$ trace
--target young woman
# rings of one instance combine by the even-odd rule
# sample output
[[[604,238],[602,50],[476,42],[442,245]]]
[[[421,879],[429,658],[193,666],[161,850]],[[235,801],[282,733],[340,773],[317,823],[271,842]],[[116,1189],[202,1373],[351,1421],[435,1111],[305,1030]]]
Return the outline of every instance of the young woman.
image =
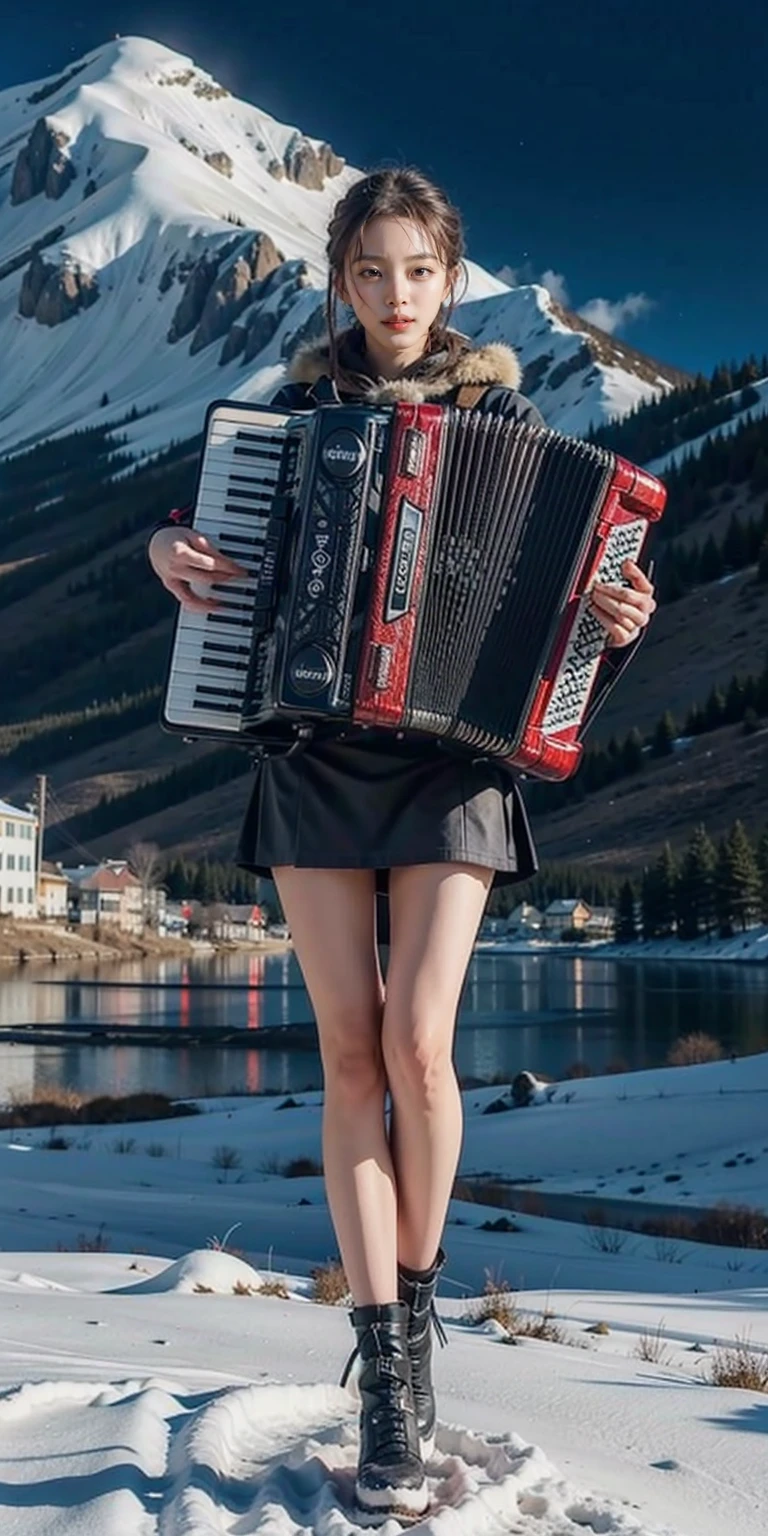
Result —
[[[419,1515],[428,1504],[424,1465],[435,1440],[435,1403],[431,1377],[433,1301],[444,1256],[440,1243],[461,1145],[463,1110],[451,1057],[457,1005],[490,885],[527,878],[536,870],[535,854],[520,793],[512,775],[493,759],[462,759],[427,741],[397,740],[384,731],[350,729],[342,739],[320,738],[299,753],[262,761],[242,831],[237,861],[247,869],[273,874],[316,1016],[324,1074],[323,1156],[330,1209],[354,1304],[352,1316],[361,1364],[361,1439],[356,1491],[359,1504],[374,1516]],[[275,405],[298,411],[331,401],[455,401],[462,385],[486,386],[474,408],[518,421],[541,422],[538,411],[516,391],[521,374],[513,350],[498,343],[475,348],[449,325],[462,268],[463,240],[459,215],[436,186],[411,169],[378,171],[357,182],[335,208],[329,226],[328,338],[298,352]],[[187,607],[207,606],[190,583],[238,575],[238,569],[201,537],[176,526],[155,532],[149,558],[165,586]],[[652,585],[635,565],[626,564],[627,587],[594,587],[591,601],[614,645],[636,639],[655,608]],[[375,938],[375,892],[387,884],[390,904],[390,951],[385,988]],[[339,334],[335,312],[339,298],[353,309],[357,324]]]

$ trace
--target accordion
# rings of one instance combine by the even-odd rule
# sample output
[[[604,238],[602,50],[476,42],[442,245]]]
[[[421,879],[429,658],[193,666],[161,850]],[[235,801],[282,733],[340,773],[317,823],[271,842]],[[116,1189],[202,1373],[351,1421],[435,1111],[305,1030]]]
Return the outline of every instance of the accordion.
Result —
[[[221,604],[214,612],[178,611],[162,714],[165,728],[254,747],[272,743],[287,751],[297,740],[362,725],[436,738],[476,755],[491,755],[540,778],[565,779],[579,766],[584,730],[605,690],[607,635],[588,604],[592,581],[622,582],[622,561],[642,557],[651,525],[662,513],[667,492],[655,477],[612,453],[553,431],[447,405],[400,403],[390,406],[330,405],[293,416],[273,408],[224,401],[209,407],[191,525],[245,567],[245,578],[202,587]]]

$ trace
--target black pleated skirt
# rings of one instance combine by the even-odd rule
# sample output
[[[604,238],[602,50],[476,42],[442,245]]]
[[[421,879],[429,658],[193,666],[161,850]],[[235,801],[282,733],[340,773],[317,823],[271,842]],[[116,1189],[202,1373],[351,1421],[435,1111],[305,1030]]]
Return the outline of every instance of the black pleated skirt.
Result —
[[[268,876],[273,867],[375,869],[378,890],[386,889],[386,874],[391,867],[444,862],[468,863],[494,869],[494,886],[525,880],[537,871],[537,859],[522,794],[511,772],[492,759],[463,757],[432,741],[396,740],[391,733],[372,731],[355,738],[316,740],[289,755],[266,756],[257,766],[255,782],[239,840],[236,863],[251,872]]]

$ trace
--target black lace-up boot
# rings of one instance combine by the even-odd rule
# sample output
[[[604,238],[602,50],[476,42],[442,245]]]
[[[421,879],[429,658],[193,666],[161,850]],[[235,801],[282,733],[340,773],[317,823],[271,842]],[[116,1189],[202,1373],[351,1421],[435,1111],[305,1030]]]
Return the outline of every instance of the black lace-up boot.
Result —
[[[408,1312],[401,1302],[354,1308],[350,1317],[358,1339],[340,1383],[345,1385],[355,1358],[360,1357],[359,1387],[362,1405],[360,1415],[360,1451],[355,1493],[360,1507],[369,1515],[384,1520],[393,1516],[412,1521],[425,1512],[428,1504],[428,1492],[421,1455],[413,1403],[407,1343]]]
[[[442,1346],[448,1341],[437,1314],[434,1301],[439,1273],[445,1263],[445,1255],[441,1247],[432,1266],[427,1271],[415,1271],[398,1264],[398,1292],[400,1300],[408,1306],[408,1348],[414,1404],[422,1456],[425,1461],[431,1456],[434,1449],[436,1426],[436,1407],[431,1368],[433,1325]]]

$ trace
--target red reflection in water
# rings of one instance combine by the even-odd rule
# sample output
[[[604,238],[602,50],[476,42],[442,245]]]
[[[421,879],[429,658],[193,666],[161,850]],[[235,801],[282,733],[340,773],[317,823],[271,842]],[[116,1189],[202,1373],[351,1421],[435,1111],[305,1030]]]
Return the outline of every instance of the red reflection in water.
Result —
[[[190,1021],[191,993],[189,982],[189,967],[188,962],[183,962],[181,967],[179,1004],[180,1010],[180,1017],[179,1022],[181,1028],[188,1028]]]
[[[260,1028],[263,997],[261,986],[264,979],[265,961],[263,956],[253,956],[249,958],[248,973],[249,989],[247,995],[247,1029],[252,1030]],[[261,1078],[260,1052],[256,1050],[246,1052],[246,1085],[249,1092],[253,1093],[258,1092]]]

